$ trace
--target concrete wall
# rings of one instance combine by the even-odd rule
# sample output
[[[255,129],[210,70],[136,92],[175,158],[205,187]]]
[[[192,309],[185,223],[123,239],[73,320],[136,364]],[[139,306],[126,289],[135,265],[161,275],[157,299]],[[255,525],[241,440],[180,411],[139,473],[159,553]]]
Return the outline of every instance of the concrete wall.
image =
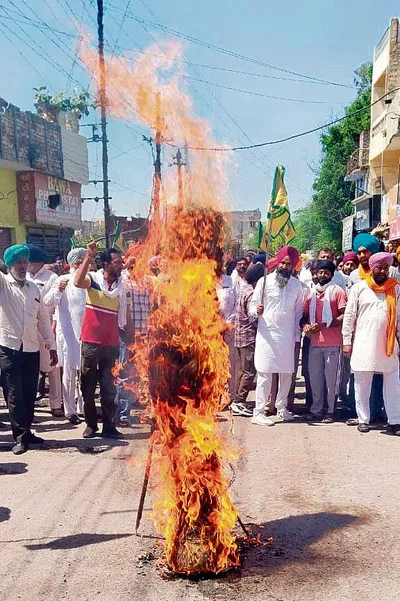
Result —
[[[25,226],[19,223],[18,209],[16,187],[16,177],[14,172],[8,170],[0,169],[0,228],[12,228],[12,241],[16,243],[23,243],[26,239],[26,230]]]

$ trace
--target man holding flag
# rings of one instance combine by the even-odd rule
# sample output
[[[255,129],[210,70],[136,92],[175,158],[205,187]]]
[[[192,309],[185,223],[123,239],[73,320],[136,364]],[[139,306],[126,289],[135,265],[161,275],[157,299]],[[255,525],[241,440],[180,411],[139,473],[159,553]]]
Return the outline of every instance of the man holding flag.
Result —
[[[299,253],[293,246],[285,246],[280,249],[276,258],[268,261],[271,240],[279,240],[285,245],[294,238],[295,233],[290,217],[287,192],[284,182],[285,167],[279,165],[275,170],[267,223],[267,239],[263,238],[259,246],[266,251],[266,266],[265,276],[258,281],[251,301],[249,313],[258,319],[258,325],[255,350],[255,365],[257,373],[256,403],[252,420],[253,424],[264,426],[274,425],[273,421],[266,417],[264,411],[271,389],[273,373],[279,373],[279,387],[276,403],[279,418],[283,421],[292,421],[293,415],[287,410],[287,397],[291,386],[294,369],[295,346],[300,344],[300,322],[303,312],[303,292],[301,283],[292,275],[299,260]],[[276,271],[267,275],[268,267]]]

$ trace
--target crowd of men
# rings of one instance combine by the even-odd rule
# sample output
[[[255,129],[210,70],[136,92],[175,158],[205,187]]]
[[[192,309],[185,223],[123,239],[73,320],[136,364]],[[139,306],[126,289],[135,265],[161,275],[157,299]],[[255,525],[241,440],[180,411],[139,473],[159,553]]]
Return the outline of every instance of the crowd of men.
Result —
[[[219,281],[216,291],[221,314],[227,324],[224,339],[229,349],[231,377],[227,387],[232,414],[249,417],[255,426],[272,426],[278,421],[293,421],[295,417],[295,387],[300,358],[305,382],[305,403],[302,418],[327,424],[334,422],[339,413],[365,434],[374,422],[387,422],[387,432],[400,436],[399,336],[400,332],[400,274],[396,255],[382,250],[382,243],[371,234],[359,234],[354,241],[354,251],[335,261],[332,249],[320,249],[315,259],[302,260],[294,246],[285,246],[266,264],[266,255],[250,253],[236,261],[226,261],[226,272]],[[151,288],[160,271],[158,256],[150,260],[148,277],[140,280],[135,277],[136,247],[129,247],[124,256],[116,247],[99,252],[94,241],[85,248],[74,248],[68,253],[66,265],[46,265],[46,256],[37,246],[15,245],[6,249],[3,256],[5,268],[0,271],[0,356],[1,384],[9,412],[15,455],[25,453],[30,447],[43,444],[44,440],[32,432],[35,402],[43,393],[44,377],[48,378],[50,411],[55,418],[66,418],[72,426],[80,425],[82,415],[86,424],[82,437],[91,439],[98,434],[98,409],[95,404],[97,385],[100,392],[102,437],[121,438],[117,425],[129,425],[133,396],[124,385],[124,371],[115,379],[112,372],[116,362],[125,363],[129,357],[128,346],[137,334],[146,335]],[[255,384],[255,407],[250,406],[248,396]],[[38,387],[39,372],[43,375]]]

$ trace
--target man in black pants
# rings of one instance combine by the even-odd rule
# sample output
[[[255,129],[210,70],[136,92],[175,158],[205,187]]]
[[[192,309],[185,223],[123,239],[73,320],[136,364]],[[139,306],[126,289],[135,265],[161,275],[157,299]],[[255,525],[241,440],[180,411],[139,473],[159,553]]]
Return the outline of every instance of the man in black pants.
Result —
[[[95,392],[97,380],[99,380],[103,422],[102,437],[117,438],[121,436],[114,424],[116,391],[112,369],[119,356],[119,325],[122,329],[126,324],[126,296],[123,292],[121,275],[123,263],[120,251],[114,248],[106,249],[101,253],[102,269],[94,273],[88,273],[90,265],[97,253],[96,243],[92,242],[87,247],[87,254],[77,272],[75,278],[75,285],[79,288],[87,289],[86,305],[82,323],[81,337],[82,347],[81,383],[84,405],[85,419],[87,426],[83,434],[84,439],[95,437],[98,429],[95,401]]]
[[[39,290],[35,284],[26,280],[27,267],[29,256],[29,248],[25,245],[15,245],[5,250],[3,260],[11,272],[6,275],[0,272],[0,365],[3,381],[5,385],[12,432],[16,443],[12,450],[16,456],[27,451],[30,445],[44,443],[43,439],[34,435],[30,430],[33,419],[39,371],[39,344],[38,331],[42,335],[49,350],[52,365],[56,365],[58,361],[53,334],[46,310],[42,304]]]

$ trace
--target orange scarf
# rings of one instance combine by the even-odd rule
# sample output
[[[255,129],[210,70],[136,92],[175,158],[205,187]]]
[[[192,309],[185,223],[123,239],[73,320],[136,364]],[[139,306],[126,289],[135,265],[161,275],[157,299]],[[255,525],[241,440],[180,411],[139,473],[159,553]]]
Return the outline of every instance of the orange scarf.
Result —
[[[369,287],[376,293],[386,294],[386,301],[388,317],[386,334],[387,338],[386,351],[386,356],[390,357],[393,353],[396,339],[396,289],[397,281],[393,278],[388,278],[382,285],[378,285],[372,278],[372,274],[367,274],[365,278]]]
[[[371,274],[371,269],[368,269],[366,272],[360,263],[358,270],[359,276],[361,281],[367,279]]]

